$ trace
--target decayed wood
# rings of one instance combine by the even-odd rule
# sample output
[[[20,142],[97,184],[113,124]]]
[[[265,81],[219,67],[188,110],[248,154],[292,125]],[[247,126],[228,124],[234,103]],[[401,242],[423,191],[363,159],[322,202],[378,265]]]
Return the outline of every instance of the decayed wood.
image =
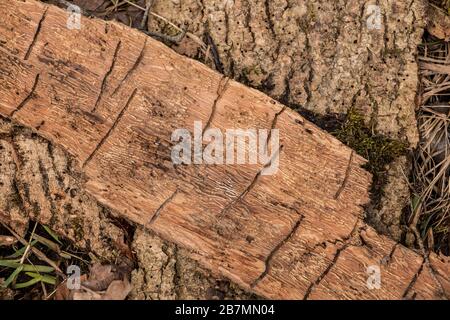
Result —
[[[197,62],[180,56],[160,43],[120,24],[82,18],[81,30],[70,30],[66,27],[67,15],[63,10],[34,1],[0,1],[0,35],[0,114],[32,129],[42,136],[63,147],[77,160],[84,175],[86,190],[102,203],[135,223],[143,225],[162,237],[190,250],[192,256],[212,271],[228,277],[245,288],[269,298],[319,299],[324,298],[447,298],[450,288],[448,263],[433,255],[426,262],[419,254],[377,234],[362,221],[363,205],[368,202],[369,174],[360,167],[366,161],[348,148],[295,113],[259,92],[227,79]],[[280,130],[280,170],[273,176],[260,175],[263,165],[174,165],[171,160],[171,133],[178,128],[193,129],[194,120],[218,129],[276,128]],[[380,266],[382,284],[380,289],[368,289],[367,284],[367,266]]]

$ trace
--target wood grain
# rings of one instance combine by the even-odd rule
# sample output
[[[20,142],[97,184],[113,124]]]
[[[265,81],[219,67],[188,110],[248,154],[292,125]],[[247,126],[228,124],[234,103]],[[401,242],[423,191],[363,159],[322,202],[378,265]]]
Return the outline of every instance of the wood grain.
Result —
[[[68,15],[64,10],[34,1],[16,1],[0,0],[0,105],[2,115],[32,129],[53,143],[63,146],[76,160],[83,175],[85,189],[99,201],[134,223],[143,225],[162,237],[190,250],[192,256],[214,273],[229,278],[245,288],[268,298],[289,299],[357,299],[445,298],[449,295],[448,262],[432,254],[429,264],[417,253],[379,235],[363,222],[363,205],[369,202],[370,174],[361,168],[365,160],[331,136],[267,96],[216,73],[200,63],[181,56],[157,41],[117,23],[83,18],[81,30],[69,30],[66,26]],[[229,129],[280,129],[280,170],[272,176],[260,175],[264,165],[174,165],[171,160],[171,133],[180,127],[193,131],[193,121],[201,121],[210,128]],[[367,266],[381,266],[382,288],[369,290],[367,286]]]

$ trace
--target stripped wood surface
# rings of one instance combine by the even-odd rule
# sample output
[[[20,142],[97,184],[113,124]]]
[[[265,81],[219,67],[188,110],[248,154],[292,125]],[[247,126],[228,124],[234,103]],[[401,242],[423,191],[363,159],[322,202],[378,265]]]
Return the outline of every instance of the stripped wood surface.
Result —
[[[162,237],[190,250],[193,257],[216,274],[228,277],[246,289],[268,298],[313,299],[352,299],[448,298],[450,289],[448,261],[434,255],[427,259],[381,235],[363,222],[363,205],[369,202],[370,174],[361,168],[365,160],[331,136],[267,96],[216,73],[200,63],[180,56],[161,43],[123,25],[83,17],[80,30],[68,30],[67,25],[68,14],[64,10],[35,1],[0,0],[0,114],[36,131],[40,135],[65,148],[78,162],[86,190],[102,203],[136,224],[143,225]],[[194,121],[200,121],[209,128],[230,129],[280,129],[279,170],[275,175],[261,175],[262,164],[209,165],[174,165],[171,160],[171,133],[180,127],[193,131]],[[377,265],[381,272],[381,288],[369,289],[367,269]]]

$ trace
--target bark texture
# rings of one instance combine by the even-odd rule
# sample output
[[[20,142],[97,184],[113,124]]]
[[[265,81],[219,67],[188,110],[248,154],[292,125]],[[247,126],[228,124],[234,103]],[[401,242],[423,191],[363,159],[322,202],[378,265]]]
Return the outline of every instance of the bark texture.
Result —
[[[362,222],[362,205],[368,201],[367,190],[371,177],[360,167],[364,160],[330,136],[268,97],[225,78],[195,62],[181,57],[159,43],[118,24],[84,19],[82,30],[67,30],[65,12],[33,1],[13,2],[0,1],[0,6],[6,14],[0,25],[2,37],[1,91],[4,96],[0,106],[3,116],[25,126],[68,151],[73,162],[75,180],[92,196],[121,216],[150,229],[185,249],[188,254],[215,274],[229,278],[246,289],[269,298],[400,298],[404,297],[435,298],[448,297],[448,263],[435,256],[424,257],[378,234]],[[214,128],[277,128],[281,130],[280,172],[273,176],[261,176],[262,166],[175,166],[170,162],[171,132],[177,128],[191,128],[193,120],[200,120]],[[371,265],[380,265],[385,283],[379,290],[369,290],[366,285],[366,268]],[[52,201],[42,201],[44,208],[25,198],[18,201],[28,211],[39,212],[39,216],[52,216]],[[48,199],[54,197],[47,186],[49,174],[42,170],[43,160],[38,158],[33,161],[40,171],[36,187]],[[12,169],[22,168],[21,155],[14,148],[8,152]],[[160,287],[158,295],[170,295],[170,289]],[[173,259],[165,258],[164,266],[174,264]],[[172,275],[161,270],[160,278]],[[37,152],[30,151],[28,157],[36,157]],[[142,250],[152,258],[152,251]],[[27,194],[26,187],[18,193]],[[138,239],[134,246],[140,251]]]
[[[338,0],[334,1],[300,0],[187,0],[183,1],[155,1],[154,12],[182,26],[202,39],[207,32],[215,43],[225,74],[259,89],[284,103],[300,106],[320,114],[335,113],[344,113],[353,108],[366,116],[367,123],[375,130],[392,138],[405,140],[413,146],[419,141],[415,116],[415,100],[418,83],[416,55],[425,24],[426,1],[420,0],[399,1],[389,0],[372,1],[360,0]],[[187,37],[182,44],[173,48],[179,52],[192,57],[201,55],[194,42]],[[380,28],[368,28],[371,14],[370,5],[376,5],[380,7],[381,21]],[[167,29],[167,24],[153,17],[149,22],[151,30]]]

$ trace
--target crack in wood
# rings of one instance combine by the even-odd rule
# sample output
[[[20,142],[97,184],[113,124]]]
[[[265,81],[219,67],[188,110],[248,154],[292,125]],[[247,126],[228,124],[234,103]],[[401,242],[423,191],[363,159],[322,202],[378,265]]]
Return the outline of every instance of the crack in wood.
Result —
[[[121,119],[131,103],[137,92],[137,89],[134,89],[132,93],[128,99],[125,105],[121,111],[111,127],[92,152],[85,161],[82,165],[82,168],[85,168],[86,166],[92,159],[96,153],[105,142],[107,139],[111,134]]]
[[[223,217],[235,204],[243,200],[246,195],[251,191],[256,184],[260,177],[264,169],[270,167],[274,159],[275,158],[279,156],[279,154],[283,148],[282,144],[277,151],[274,154],[271,159],[268,163],[264,165],[262,169],[258,171],[258,172],[250,183],[241,194],[226,205],[219,214],[218,217],[219,218]]]
[[[353,149],[350,154],[349,160],[348,163],[346,170],[344,179],[341,185],[334,196],[334,199],[337,200],[344,189],[347,183],[348,179],[350,175],[352,162],[354,154],[354,153]]]
[[[429,271],[432,278],[437,286],[439,290],[440,295],[444,297],[448,300],[450,299],[447,295],[445,290],[442,284],[436,275],[436,272],[432,266],[432,265],[429,259],[429,252],[427,253],[420,234],[415,225],[411,225],[410,228],[413,232],[415,236],[424,260],[424,262]]]
[[[114,90],[112,94],[113,95],[115,95],[117,92],[122,86],[134,72],[140,64],[145,54],[145,50],[147,43],[147,38],[145,38],[143,46],[138,56],[133,65],[127,72],[120,82]]]
[[[42,24],[46,17],[48,9],[48,6],[46,6],[42,15],[38,23],[38,25],[34,34],[33,37],[32,41],[28,48],[24,58],[25,62],[29,57],[35,45],[42,26]]]
[[[172,194],[172,195],[165,200],[164,201],[157,209],[153,215],[149,222],[149,224],[153,224],[154,222],[159,216],[161,212],[166,206],[169,202],[173,200],[176,195],[177,195],[179,191],[178,187]]]
[[[407,298],[407,296],[412,288],[413,288],[417,280],[421,274],[423,270],[423,268],[425,264],[425,259],[423,259],[421,264],[419,268],[415,274],[414,275],[404,292],[402,296],[403,299]]]
[[[437,276],[441,276],[437,270],[435,270],[433,266],[429,260],[429,256],[427,256],[426,260],[425,258],[425,263],[427,267],[428,267],[433,278],[437,285],[440,292],[438,293],[447,300],[450,300],[450,298],[447,294],[441,282],[438,278]]]
[[[203,135],[210,126],[215,116],[218,102],[220,101],[228,87],[229,82],[230,78],[223,76],[220,81],[218,85],[217,91],[217,95],[213,103],[211,113],[208,120],[203,129],[202,133]]]
[[[391,250],[389,254],[382,258],[381,263],[381,264],[385,265],[389,265],[392,261],[393,256],[396,250],[396,249],[400,243],[396,242],[398,243],[395,243]]]
[[[303,260],[303,258],[304,258],[314,252],[315,252],[318,247],[327,248],[325,247],[329,244],[335,245],[338,243],[343,243],[346,241],[345,238],[336,238],[332,240],[327,240],[317,243],[312,246],[307,247],[305,248],[306,250],[300,256],[295,258],[291,263],[291,265]]]
[[[28,94],[25,98],[18,106],[10,115],[11,118],[26,105],[28,101],[32,98],[37,86],[38,82],[39,82],[40,74],[38,73],[35,78],[32,88]]]
[[[98,96],[95,104],[92,110],[91,109],[91,113],[95,113],[98,106],[100,102],[106,88],[106,83],[114,68],[121,45],[121,40],[119,40],[116,46],[111,63],[109,68],[105,74],[102,80],[102,82],[99,95]]]
[[[274,117],[271,126],[271,130],[275,129],[278,119],[278,117],[288,108],[285,106],[283,106],[280,111],[277,112]],[[271,131],[269,131],[269,135],[267,139],[267,144],[270,140],[271,135]]]
[[[274,154],[268,163],[265,164],[262,169],[258,171],[258,172],[255,176],[250,184],[238,197],[234,199],[228,204],[224,208],[219,214],[218,217],[223,217],[225,213],[229,211],[233,205],[243,200],[244,197],[251,191],[261,175],[264,169],[270,167],[274,159],[279,156],[280,153],[284,146],[282,144]],[[287,109],[284,105],[283,108],[275,114],[271,124],[271,129],[274,129],[276,125],[278,117]],[[265,147],[267,150],[271,135],[271,131],[270,129],[267,139]]]
[[[366,226],[361,227],[357,230],[358,223],[361,221],[358,218],[352,230],[349,235],[341,240],[343,242],[343,246],[337,249],[332,261],[323,272],[319,275],[315,281],[311,283],[306,292],[302,300],[307,300],[314,289],[331,270],[336,264],[342,252],[352,245],[350,242],[354,235],[357,231],[357,235],[361,235],[362,231],[366,230]],[[339,240],[335,241],[338,242]]]
[[[271,267],[271,262],[273,258],[280,249],[294,236],[301,224],[304,218],[303,214],[296,222],[295,224],[289,233],[275,246],[266,258],[265,261],[265,269],[260,275],[251,285],[250,287],[253,289],[270,271]]]
[[[349,243],[345,243],[342,247],[337,249],[336,253],[332,261],[318,278],[313,282],[311,284],[308,288],[303,299],[303,300],[307,300],[312,292],[313,290],[330,271],[335,265],[337,262],[341,253],[346,249],[347,249],[350,244]]]
[[[285,106],[283,106],[281,110],[276,113],[272,121],[271,128],[269,131],[267,139],[265,146],[266,150],[268,149],[269,143],[271,139],[272,135],[272,129],[273,131],[276,127],[276,123],[277,125],[278,117],[288,108]]]

